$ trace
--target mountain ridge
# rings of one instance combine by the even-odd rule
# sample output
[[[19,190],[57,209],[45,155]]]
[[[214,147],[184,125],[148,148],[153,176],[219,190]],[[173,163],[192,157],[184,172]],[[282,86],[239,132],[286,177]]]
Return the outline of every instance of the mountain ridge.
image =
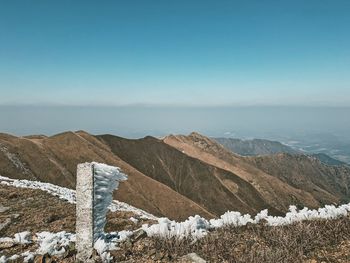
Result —
[[[282,158],[277,168],[269,159],[262,159],[259,164],[255,157],[244,157],[230,151],[212,139],[195,132],[188,135],[170,135],[160,139],[150,136],[139,139],[128,139],[112,135],[92,135],[84,131],[58,133],[53,136],[34,135],[19,137],[0,133],[0,174],[12,178],[44,181],[67,187],[74,188],[76,167],[77,163],[95,161],[117,166],[129,175],[129,180],[121,184],[119,190],[114,194],[114,198],[140,208],[157,216],[165,216],[173,219],[182,220],[193,214],[198,214],[207,218],[212,218],[220,215],[229,210],[253,214],[266,208],[273,214],[278,215],[284,213],[291,204],[316,208],[322,204],[339,203],[348,197],[350,172],[348,168],[341,170],[329,168],[320,163],[313,163],[311,176],[304,172],[300,166],[302,178],[308,182],[307,187],[296,183],[291,174],[292,179],[288,180],[282,176],[280,167],[288,167],[288,161],[297,167],[298,163],[295,159]],[[322,180],[316,185],[315,171],[322,171]],[[312,190],[315,184],[318,191],[316,195]],[[304,163],[310,164],[310,160],[306,159]]]

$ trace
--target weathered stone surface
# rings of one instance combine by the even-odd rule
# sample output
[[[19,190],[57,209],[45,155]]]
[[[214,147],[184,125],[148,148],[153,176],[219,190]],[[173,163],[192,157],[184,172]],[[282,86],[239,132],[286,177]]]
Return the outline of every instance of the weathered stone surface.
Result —
[[[0,213],[7,212],[5,211],[9,210],[9,207],[7,207],[0,205]]]
[[[206,261],[200,257],[195,253],[190,253],[186,255],[181,258],[180,262],[197,263],[206,263]]]
[[[15,246],[17,244],[13,241],[7,241],[3,242],[0,242],[0,249],[5,249],[10,248]]]
[[[77,256],[77,260],[81,262],[91,263],[94,261],[91,259],[93,251],[93,185],[93,165],[89,163],[78,164],[77,173],[76,198],[77,203],[76,204],[76,240]]]
[[[60,219],[61,218],[57,215],[53,214],[54,215],[51,215],[47,217],[44,219],[44,223],[51,223]]]
[[[132,237],[131,237],[133,242],[135,242],[143,238],[147,237],[147,233],[142,229],[138,230],[135,232],[134,233]]]

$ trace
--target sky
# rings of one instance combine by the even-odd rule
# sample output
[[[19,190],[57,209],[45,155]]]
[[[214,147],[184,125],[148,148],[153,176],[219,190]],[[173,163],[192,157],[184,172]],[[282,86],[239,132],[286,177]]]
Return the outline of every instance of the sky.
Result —
[[[325,134],[350,139],[350,1],[337,0],[249,1],[166,0],[92,1],[87,0],[33,1],[1,0],[0,5],[0,131],[17,135],[38,134],[50,135],[69,130],[84,130],[96,134],[109,133],[134,138],[149,135],[160,136],[171,133],[187,133],[195,131],[214,136],[226,136],[272,138],[300,136],[304,134]]]
[[[0,105],[71,106],[109,106],[152,105],[170,107],[280,106],[345,107],[350,105],[350,1],[346,0],[240,1],[209,1],[203,0],[151,1],[78,1],[30,1],[4,0],[0,3]]]

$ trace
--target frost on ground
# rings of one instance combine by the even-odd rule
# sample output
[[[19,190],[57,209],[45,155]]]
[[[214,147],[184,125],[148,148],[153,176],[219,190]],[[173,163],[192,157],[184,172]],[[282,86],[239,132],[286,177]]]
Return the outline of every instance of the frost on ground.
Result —
[[[21,188],[38,189],[46,192],[50,194],[68,202],[72,204],[76,204],[76,191],[68,188],[62,187],[48,183],[39,182],[37,181],[23,180],[13,179],[6,177],[0,176],[0,184]],[[140,218],[156,220],[158,218],[153,215],[142,210],[122,202],[113,199],[111,206],[110,204],[109,209],[112,212],[121,211],[132,212],[140,217]]]
[[[33,236],[28,232],[24,232],[16,234],[14,238],[7,237],[0,239],[0,243],[11,242],[17,244],[32,244],[34,243],[38,245],[38,248],[34,251],[27,251],[19,255],[13,255],[7,258],[4,255],[0,257],[0,263],[4,263],[10,260],[10,259],[22,257],[23,262],[28,262],[34,259],[34,255],[43,255],[47,254],[53,256],[62,257],[67,252],[74,246],[75,240],[75,234],[71,233],[68,233],[64,231],[56,233],[47,232],[43,232],[37,233]],[[95,243],[95,248],[98,253],[103,261],[104,262],[108,262],[112,259],[109,254],[108,251],[117,249],[119,243],[123,241],[133,233],[130,231],[121,231],[102,235]]]
[[[264,210],[260,212],[254,217],[250,215],[243,215],[238,212],[227,212],[218,219],[207,220],[197,215],[190,217],[183,222],[176,222],[166,218],[157,218],[141,210],[118,201],[113,201],[109,208],[112,211],[131,211],[143,218],[153,219],[157,219],[159,223],[152,225],[143,225],[142,229],[150,236],[169,238],[173,237],[199,239],[207,235],[209,231],[227,226],[243,226],[249,224],[256,224],[264,220],[268,226],[281,226],[303,221],[307,220],[324,219],[335,219],[349,214],[350,210],[350,203],[338,206],[330,205],[314,210],[306,208],[299,210],[294,206],[291,206],[288,213],[283,217],[277,217],[268,215],[268,211]],[[33,236],[27,232],[22,232],[17,234],[12,238],[8,237],[0,238],[0,243],[12,242],[21,244],[36,243],[38,246],[35,251],[27,251],[19,255],[12,255],[12,257],[23,257],[23,260],[31,261],[35,254],[47,254],[59,256],[65,253],[70,245],[75,242],[75,234],[64,232],[53,233],[47,232],[42,232],[38,233]],[[51,184],[25,180],[16,180],[0,176],[0,184],[24,188],[39,189],[58,197],[71,203],[75,203],[75,191],[70,189],[57,186]],[[126,239],[134,233],[131,231],[122,231],[102,235],[95,243],[95,249],[102,258],[104,262],[109,262],[111,257],[108,251],[116,249],[119,243]],[[0,263],[7,262],[8,258],[0,255]]]
[[[306,208],[299,210],[294,206],[290,206],[289,211],[284,217],[268,216],[268,210],[264,210],[260,212],[253,218],[249,214],[243,215],[238,212],[229,211],[224,214],[218,219],[207,220],[197,215],[193,217],[189,217],[185,222],[177,222],[170,220],[167,218],[162,218],[158,219],[158,224],[154,224],[150,226],[146,225],[143,225],[143,230],[145,230],[148,236],[155,236],[167,238],[175,237],[182,238],[189,237],[195,239],[205,236],[210,230],[227,226],[243,226],[249,223],[256,224],[263,220],[265,220],[269,226],[279,226],[286,225],[307,220],[324,219],[335,219],[343,216],[347,216],[350,211],[350,203],[336,207],[333,205],[326,205],[325,207],[314,210],[310,210]]]

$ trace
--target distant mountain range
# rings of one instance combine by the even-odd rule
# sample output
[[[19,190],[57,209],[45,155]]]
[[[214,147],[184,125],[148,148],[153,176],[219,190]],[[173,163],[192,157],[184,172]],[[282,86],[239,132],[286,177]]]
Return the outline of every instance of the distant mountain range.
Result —
[[[339,203],[349,199],[350,168],[342,165],[332,166],[323,163],[317,158],[292,152],[278,153],[280,148],[287,151],[288,147],[272,141],[273,147],[268,148],[267,142],[258,141],[257,146],[249,146],[252,150],[243,149],[247,156],[243,156],[233,152],[227,145],[223,146],[218,141],[196,133],[188,135],[170,135],[160,139],[149,136],[141,139],[131,140],[112,135],[92,135],[83,131],[62,133],[51,137],[37,136],[18,137],[6,134],[0,134],[0,175],[12,178],[37,180],[71,188],[75,187],[76,167],[78,163],[96,161],[119,166],[130,178],[121,184],[119,189],[115,194],[115,198],[158,216],[166,216],[170,218],[180,220],[195,214],[210,218],[220,215],[229,210],[253,214],[267,207],[271,214],[279,215],[286,211],[291,204],[313,208],[319,207],[325,204]],[[254,152],[264,152],[264,155],[246,154]],[[240,142],[241,150],[244,144]]]
[[[291,147],[276,141],[267,140],[263,139],[259,139],[245,140],[233,138],[212,138],[216,141],[221,144],[226,148],[233,152],[243,156],[247,156],[268,155],[280,153],[299,154],[306,154],[305,152],[297,150]],[[318,159],[323,163],[329,165],[346,165],[346,163],[339,160],[333,158],[324,153],[307,153],[307,155],[312,156]]]
[[[272,141],[263,139],[259,139],[245,140],[233,138],[212,138],[216,141],[221,144],[228,149],[238,154],[243,156],[266,155],[280,153],[285,153],[296,154],[301,152],[295,150],[289,146],[283,144],[277,141]]]

